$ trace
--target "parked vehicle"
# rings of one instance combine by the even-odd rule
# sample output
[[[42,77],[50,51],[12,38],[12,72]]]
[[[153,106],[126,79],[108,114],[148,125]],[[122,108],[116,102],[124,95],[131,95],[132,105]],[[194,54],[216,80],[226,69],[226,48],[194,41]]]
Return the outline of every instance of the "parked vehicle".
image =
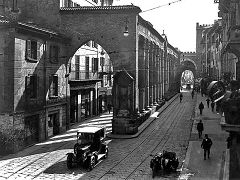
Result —
[[[161,170],[168,171],[176,171],[178,167],[179,163],[177,156],[176,158],[176,153],[174,152],[163,151],[163,153],[158,153],[155,155],[150,155],[153,157],[150,162],[150,167],[152,170],[152,177],[154,177],[157,172],[157,171]]]
[[[74,146],[74,152],[72,153],[67,153],[67,166],[70,170],[75,165],[80,165],[90,170],[92,170],[97,163],[102,159],[103,159],[107,158],[108,154],[108,147],[105,141],[106,129],[105,127],[93,126],[86,126],[78,129],[77,136],[77,142]]]

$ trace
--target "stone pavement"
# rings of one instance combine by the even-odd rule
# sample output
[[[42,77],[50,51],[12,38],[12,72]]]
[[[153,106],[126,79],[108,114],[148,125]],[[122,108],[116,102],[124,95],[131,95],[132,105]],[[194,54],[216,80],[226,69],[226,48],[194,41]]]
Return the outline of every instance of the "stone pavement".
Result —
[[[190,93],[187,93],[182,103],[179,103],[179,99],[175,99],[173,102],[169,102],[162,108],[166,108],[165,111],[161,112],[158,117],[154,117],[157,112],[152,114],[152,117],[146,121],[146,128],[135,139],[115,139],[109,140],[109,157],[101,163],[98,164],[92,171],[88,172],[82,168],[75,168],[71,170],[67,169],[66,164],[66,153],[71,152],[75,141],[77,128],[82,125],[92,124],[107,125],[109,133],[111,130],[111,122],[112,114],[107,113],[97,117],[95,117],[82,123],[74,125],[70,130],[63,134],[53,137],[47,141],[37,144],[22,151],[16,154],[11,155],[7,157],[0,158],[0,179],[46,179],[73,180],[82,179],[86,180],[99,179],[105,180],[106,179],[151,179],[152,173],[149,164],[151,158],[150,154],[162,151],[164,149],[176,152],[180,161],[185,160],[186,149],[192,124],[189,120],[192,113],[192,108],[194,103],[190,97]],[[177,174],[168,175],[167,179],[179,175]],[[162,175],[157,176],[153,179],[162,179]]]
[[[229,134],[222,130],[220,125],[221,115],[214,110],[214,112],[211,111],[211,107],[207,108],[206,96],[203,97],[199,94],[197,94],[197,99],[195,111],[195,117],[193,121],[192,131],[186,156],[185,162],[183,166],[183,170],[179,179],[191,179],[202,180],[227,179],[227,173],[226,175],[227,169],[228,159],[226,156],[227,149],[226,140]],[[204,125],[203,138],[204,134],[208,134],[211,139],[212,139],[213,143],[210,155],[210,159],[204,160],[203,155],[203,149],[201,149],[201,145],[202,139],[198,139],[198,133],[196,129],[198,121],[201,119]],[[201,116],[199,112],[198,106],[200,102],[203,102],[204,106],[203,114]]]

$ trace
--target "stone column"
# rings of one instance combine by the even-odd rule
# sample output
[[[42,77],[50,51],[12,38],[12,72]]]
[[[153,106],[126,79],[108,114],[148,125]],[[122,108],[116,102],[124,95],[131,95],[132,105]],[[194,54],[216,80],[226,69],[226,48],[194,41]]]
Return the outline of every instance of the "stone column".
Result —
[[[152,103],[154,104],[156,101],[156,82],[157,84],[156,77],[157,74],[156,69],[156,54],[157,48],[156,50],[156,45],[157,44],[153,43],[153,51],[152,66],[152,101],[153,99]]]
[[[156,89],[156,100],[158,101],[160,98],[160,50],[158,46],[156,46],[157,50],[156,59],[157,62],[156,63],[157,68],[156,66],[157,73],[156,71],[157,75],[157,78],[156,76],[157,81],[155,82],[157,82]]]
[[[139,70],[139,74],[138,72],[139,78],[139,107],[139,111],[142,111],[144,109],[145,105],[145,92],[146,82],[145,77],[146,79],[145,70],[145,55],[146,57],[145,50],[145,41],[146,41],[144,37],[140,35],[139,36],[139,51],[138,56],[139,64],[138,62]]]
[[[148,39],[145,39],[144,48],[144,56],[145,74],[144,72],[145,76],[145,109],[147,109],[149,105],[149,49],[150,47]]]
[[[154,49],[153,42],[150,43],[149,59],[149,72],[150,70],[149,79],[149,85],[150,91],[149,96],[150,94],[149,99],[150,97],[149,102],[149,106],[152,106],[153,104],[153,70],[154,72],[153,65],[153,51]]]

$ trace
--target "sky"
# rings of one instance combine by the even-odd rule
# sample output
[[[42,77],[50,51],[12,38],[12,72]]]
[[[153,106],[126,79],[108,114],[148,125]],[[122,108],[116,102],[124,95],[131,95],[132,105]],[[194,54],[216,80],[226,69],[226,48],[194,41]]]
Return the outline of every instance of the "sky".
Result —
[[[218,4],[214,4],[214,0],[172,0],[114,0],[114,5],[130,5],[131,3],[136,6],[139,6],[142,11],[144,11],[156,7],[161,6],[160,8],[153,10],[145,12],[140,13],[140,16],[151,23],[155,29],[162,35],[163,30],[166,35],[169,42],[173,47],[177,47],[180,51],[184,52],[191,51],[196,51],[196,23],[199,22],[199,24],[213,24],[215,20],[219,19],[218,16]],[[176,2],[169,5],[166,5],[167,4],[172,2]]]

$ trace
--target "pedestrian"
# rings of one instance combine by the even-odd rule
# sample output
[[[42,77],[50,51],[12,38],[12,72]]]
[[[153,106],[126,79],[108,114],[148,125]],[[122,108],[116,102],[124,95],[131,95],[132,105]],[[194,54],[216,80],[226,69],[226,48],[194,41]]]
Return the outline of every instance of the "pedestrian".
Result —
[[[109,114],[110,114],[112,106],[113,105],[109,104],[107,106]]]
[[[207,155],[209,160],[210,156],[210,149],[212,145],[212,141],[208,136],[208,134],[205,134],[205,137],[202,142],[201,147],[203,150],[204,148],[204,160],[206,160],[206,155]]]
[[[204,107],[203,103],[201,102],[199,105],[200,114],[201,116],[204,108]]]
[[[192,100],[194,97],[194,90],[193,89],[191,94],[192,96]]]
[[[201,89],[201,95],[203,98],[203,89]]]
[[[199,135],[199,139],[202,138],[202,131],[204,130],[204,126],[203,125],[202,120],[200,120],[197,125],[198,135]]]
[[[229,136],[226,141],[227,141],[227,149],[229,149],[230,148],[232,144],[232,140],[231,136]]]
[[[215,104],[213,100],[211,103],[212,112],[214,112],[214,110]]]
[[[208,108],[209,108],[210,100],[208,97],[207,100],[206,98]]]
[[[180,96],[180,103],[181,103],[183,98],[183,94],[181,92],[179,98]]]

